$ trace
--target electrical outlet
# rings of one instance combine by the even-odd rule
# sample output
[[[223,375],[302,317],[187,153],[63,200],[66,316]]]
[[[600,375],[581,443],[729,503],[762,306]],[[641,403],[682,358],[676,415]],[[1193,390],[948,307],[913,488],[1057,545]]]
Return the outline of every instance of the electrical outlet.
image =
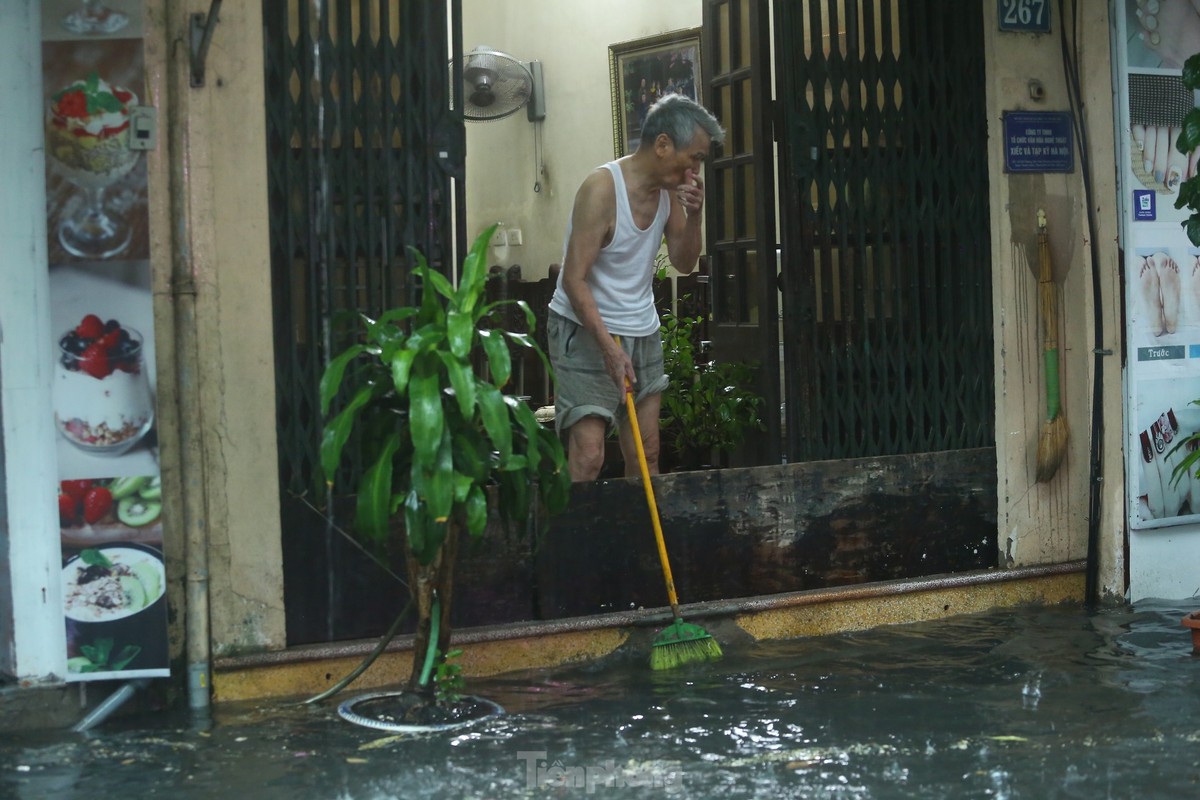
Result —
[[[523,237],[521,229],[517,228],[513,228],[507,230],[507,240],[509,245],[518,246],[523,245]]]
[[[496,230],[490,243],[494,247],[506,246],[508,243],[507,233],[506,229],[501,228]]]
[[[131,133],[129,137],[128,146],[130,150],[151,150],[155,148],[157,130],[157,111],[155,107],[149,106],[134,106],[129,109],[129,116]]]

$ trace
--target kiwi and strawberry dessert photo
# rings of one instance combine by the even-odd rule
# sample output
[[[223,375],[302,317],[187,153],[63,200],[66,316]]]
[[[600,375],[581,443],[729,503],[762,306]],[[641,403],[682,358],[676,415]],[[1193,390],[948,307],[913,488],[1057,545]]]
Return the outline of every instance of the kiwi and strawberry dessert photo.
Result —
[[[158,476],[130,476],[105,479],[72,479],[60,481],[58,496],[60,525],[64,535],[91,536],[110,534],[117,538],[127,538],[131,529],[147,529],[159,521],[162,508],[160,480]]]

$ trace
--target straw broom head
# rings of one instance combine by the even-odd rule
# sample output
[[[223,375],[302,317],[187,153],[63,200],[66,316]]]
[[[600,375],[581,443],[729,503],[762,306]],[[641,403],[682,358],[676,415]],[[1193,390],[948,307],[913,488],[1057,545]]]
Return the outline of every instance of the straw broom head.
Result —
[[[1036,482],[1048,482],[1058,470],[1066,451],[1069,432],[1065,415],[1061,409],[1057,331],[1058,323],[1057,300],[1057,288],[1054,282],[1049,251],[1045,212],[1039,209],[1038,216],[1039,227],[1038,242],[1040,267],[1039,276],[1039,310],[1043,328],[1043,355],[1047,405],[1047,415],[1039,435],[1036,460]]]

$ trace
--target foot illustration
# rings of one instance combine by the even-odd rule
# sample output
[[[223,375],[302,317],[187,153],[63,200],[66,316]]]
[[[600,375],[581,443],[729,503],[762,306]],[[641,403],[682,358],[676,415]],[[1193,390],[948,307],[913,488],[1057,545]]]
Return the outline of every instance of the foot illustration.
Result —
[[[1163,332],[1168,333],[1175,333],[1178,326],[1180,303],[1180,278],[1178,265],[1170,255],[1160,252],[1151,257],[1155,262],[1159,280],[1162,309],[1162,316]]]
[[[1138,281],[1143,306],[1146,316],[1147,326],[1152,335],[1161,336],[1164,330],[1159,274],[1155,264],[1151,261],[1151,257],[1142,257],[1141,265],[1139,270]]]

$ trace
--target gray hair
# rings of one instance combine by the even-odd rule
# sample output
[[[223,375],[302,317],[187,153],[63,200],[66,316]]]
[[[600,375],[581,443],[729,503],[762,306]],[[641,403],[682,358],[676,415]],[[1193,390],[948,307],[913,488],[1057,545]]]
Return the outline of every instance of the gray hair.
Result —
[[[706,133],[714,144],[722,144],[725,134],[718,121],[711,113],[698,103],[682,94],[674,93],[664,96],[655,102],[648,110],[641,132],[641,142],[653,143],[659,134],[664,133],[670,138],[676,147],[684,147],[693,140],[697,125]]]

